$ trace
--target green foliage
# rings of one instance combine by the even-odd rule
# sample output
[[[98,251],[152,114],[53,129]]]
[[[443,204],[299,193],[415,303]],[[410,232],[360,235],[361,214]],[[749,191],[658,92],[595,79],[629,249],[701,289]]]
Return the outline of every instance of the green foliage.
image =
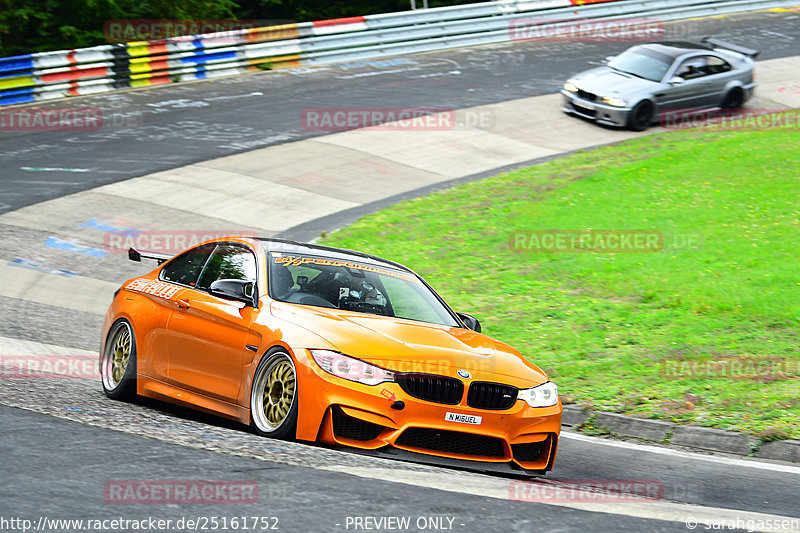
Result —
[[[337,0],[331,1],[309,0],[240,0],[237,14],[243,18],[254,18],[291,19],[298,22],[384,13],[403,11],[411,9],[411,0]],[[430,8],[446,6],[468,4],[487,0],[430,0],[428,4]],[[416,0],[416,8],[421,8],[423,4],[422,0]]]
[[[184,0],[177,2],[162,0],[153,0],[146,2],[130,0],[0,0],[0,56],[5,56],[51,50],[68,49],[107,44],[102,31],[107,21],[123,19],[203,19],[232,18],[237,4],[230,0]]]
[[[178,1],[168,0],[0,0],[0,57],[44,51],[68,49],[107,44],[103,31],[106,22],[119,19],[175,20],[244,19],[309,21],[408,10],[411,2],[403,0],[337,0],[333,1],[313,0],[185,0]],[[478,0],[430,1],[430,7],[473,3]]]

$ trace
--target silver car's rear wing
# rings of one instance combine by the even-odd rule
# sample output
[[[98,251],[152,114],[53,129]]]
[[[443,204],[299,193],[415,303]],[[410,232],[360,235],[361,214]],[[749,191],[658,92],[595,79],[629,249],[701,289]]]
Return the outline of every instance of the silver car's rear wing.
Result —
[[[154,252],[140,251],[132,247],[128,251],[128,258],[132,261],[141,262],[142,258],[155,260],[158,262],[159,266],[173,257],[172,255]]]
[[[713,48],[731,51],[741,54],[754,59],[759,55],[760,51],[740,46],[712,37],[706,37],[701,40],[702,43],[712,46]]]

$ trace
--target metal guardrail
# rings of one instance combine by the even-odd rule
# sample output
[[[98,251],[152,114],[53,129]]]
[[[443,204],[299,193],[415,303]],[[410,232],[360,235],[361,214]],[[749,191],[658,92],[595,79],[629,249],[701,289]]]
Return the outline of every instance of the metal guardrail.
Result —
[[[0,59],[0,106],[106,92],[126,88],[171,83],[238,74],[264,67],[314,65],[512,41],[515,37],[512,28],[514,24],[565,26],[580,21],[646,18],[661,21],[797,5],[799,0],[585,0],[499,0],[483,3],[250,29],[219,33],[24,55]]]

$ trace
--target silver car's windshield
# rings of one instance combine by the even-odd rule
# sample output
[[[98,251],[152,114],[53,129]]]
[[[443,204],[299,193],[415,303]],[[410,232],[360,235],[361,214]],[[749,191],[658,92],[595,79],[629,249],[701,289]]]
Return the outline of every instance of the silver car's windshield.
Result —
[[[661,81],[664,75],[672,63],[673,59],[670,56],[645,48],[640,47],[632,49],[626,51],[612,59],[608,64],[609,67],[615,70],[652,81]]]

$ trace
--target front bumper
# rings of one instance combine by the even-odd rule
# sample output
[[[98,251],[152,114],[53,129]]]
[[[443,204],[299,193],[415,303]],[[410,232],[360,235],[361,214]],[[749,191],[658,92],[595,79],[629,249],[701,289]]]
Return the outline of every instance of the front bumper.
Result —
[[[450,465],[459,463],[491,465],[493,470],[545,472],[552,469],[560,433],[562,404],[544,408],[532,408],[519,399],[507,410],[476,409],[468,406],[466,390],[460,403],[454,405],[442,404],[418,399],[405,392],[398,383],[393,382],[370,386],[341,379],[326,373],[319,368],[309,367],[306,377],[300,385],[300,421],[304,416],[304,405],[312,409],[323,408],[315,440],[320,443],[358,448],[364,450],[378,450],[396,456],[408,457],[412,454],[446,459]],[[445,421],[447,412],[481,418],[480,424]],[[465,388],[471,381],[465,380]]]
[[[592,120],[602,124],[619,127],[626,127],[629,115],[632,109],[628,107],[615,107],[601,102],[588,100],[566,90],[562,90],[561,93],[563,98],[561,108],[562,111],[566,113],[580,116],[584,118]]]

